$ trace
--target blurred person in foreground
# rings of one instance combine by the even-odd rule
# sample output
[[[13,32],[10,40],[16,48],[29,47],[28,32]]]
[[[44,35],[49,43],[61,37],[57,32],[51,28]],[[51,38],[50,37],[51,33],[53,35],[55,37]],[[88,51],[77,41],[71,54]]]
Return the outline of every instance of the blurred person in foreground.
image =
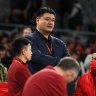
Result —
[[[32,52],[31,51],[31,41],[27,40],[29,39],[23,38],[16,38],[18,39],[14,40],[13,45],[12,43],[13,50],[15,54],[15,58],[14,56],[11,66],[9,67],[8,74],[8,88],[9,96],[22,96],[22,93],[24,85],[26,81],[31,75],[31,74],[27,67],[28,67],[26,63],[28,61],[31,59]]]
[[[24,87],[23,94],[23,96],[69,96],[67,95],[67,91],[66,84],[68,84],[70,82],[71,82],[75,79],[76,79],[80,69],[79,63],[74,59],[71,57],[66,57],[62,58],[58,64],[54,67],[50,65],[40,71],[39,71],[28,79]]]
[[[90,63],[90,68],[89,72],[81,76],[79,80],[78,81],[77,86],[75,92],[73,96],[96,96],[96,53],[93,53],[91,62]]]

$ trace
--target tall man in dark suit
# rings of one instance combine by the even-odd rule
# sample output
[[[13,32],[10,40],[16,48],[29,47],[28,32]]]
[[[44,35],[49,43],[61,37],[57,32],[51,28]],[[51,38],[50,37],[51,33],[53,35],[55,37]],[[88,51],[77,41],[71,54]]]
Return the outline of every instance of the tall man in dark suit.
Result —
[[[42,8],[37,11],[36,20],[36,31],[29,35],[25,36],[27,38],[33,42],[32,45],[32,49],[33,55],[31,61],[29,63],[29,68],[32,73],[34,73],[45,67],[46,65],[50,65],[54,66],[58,63],[61,58],[65,56],[69,56],[69,54],[66,47],[65,43],[62,43],[64,42],[60,40],[50,35],[50,34],[52,31],[54,27],[55,22],[55,18],[56,14],[55,13],[52,9],[44,7]]]
[[[57,38],[50,35],[50,34],[52,31],[54,27],[56,14],[53,10],[49,8],[43,7],[44,8],[40,8],[37,12],[36,17],[36,29],[32,34],[28,35],[27,35],[24,37],[32,41],[32,54],[33,52],[32,58],[30,62],[28,62],[30,71],[32,72],[30,73],[34,73],[40,70],[46,66],[49,65],[55,66],[60,60],[62,58],[66,56],[70,56],[69,55],[68,51],[64,42],[59,39],[57,39]],[[74,86],[72,86],[71,91],[74,89],[75,91]]]

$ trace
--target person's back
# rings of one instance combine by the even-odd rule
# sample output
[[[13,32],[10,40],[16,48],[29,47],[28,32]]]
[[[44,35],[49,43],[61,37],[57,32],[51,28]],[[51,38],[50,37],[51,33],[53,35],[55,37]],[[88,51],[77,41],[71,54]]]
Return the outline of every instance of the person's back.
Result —
[[[8,83],[9,93],[11,93],[10,96],[16,96],[14,95],[18,96],[22,96],[22,93],[24,85],[27,79],[27,77],[28,79],[31,74],[28,73],[30,73],[26,65],[24,65],[20,62],[23,62],[17,58],[14,58],[14,59],[10,67],[9,66],[8,75]],[[19,62],[22,64],[17,63]],[[14,61],[17,60],[19,61]]]
[[[29,81],[26,85],[25,83],[25,89],[23,91],[25,90],[26,91],[23,96],[67,96],[66,89],[66,85],[63,77],[56,73],[55,69],[50,70],[50,66],[49,68],[46,68],[38,72],[31,77],[30,76]],[[29,86],[26,86],[27,85]]]

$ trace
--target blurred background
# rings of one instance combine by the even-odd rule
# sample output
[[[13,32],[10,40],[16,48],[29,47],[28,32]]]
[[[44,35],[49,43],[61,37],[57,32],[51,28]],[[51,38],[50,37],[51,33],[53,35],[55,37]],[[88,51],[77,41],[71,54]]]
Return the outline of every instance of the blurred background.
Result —
[[[62,39],[65,39],[69,37],[73,37],[70,39],[73,39],[78,36],[79,37],[81,38],[81,42],[84,43],[85,43],[87,39],[95,39],[96,23],[96,10],[95,6],[96,0],[61,0],[26,0],[0,0],[0,34],[2,31],[5,32],[9,31],[8,34],[12,33],[16,31],[20,32],[22,28],[22,27],[27,26],[31,27],[34,31],[35,25],[35,15],[37,10],[41,7],[46,6],[54,9],[57,15],[56,18],[56,22],[55,26],[54,33],[55,34],[59,36],[64,34],[65,38]]]

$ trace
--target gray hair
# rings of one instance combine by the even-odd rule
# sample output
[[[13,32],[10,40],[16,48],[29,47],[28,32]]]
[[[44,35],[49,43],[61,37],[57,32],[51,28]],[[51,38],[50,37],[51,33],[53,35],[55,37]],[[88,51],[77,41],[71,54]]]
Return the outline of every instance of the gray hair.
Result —
[[[68,71],[66,70],[71,70],[75,72],[77,75],[79,73],[80,69],[80,68],[79,64],[77,60],[71,57],[66,57],[62,58],[58,64],[57,65],[57,66],[62,68],[63,70]]]

